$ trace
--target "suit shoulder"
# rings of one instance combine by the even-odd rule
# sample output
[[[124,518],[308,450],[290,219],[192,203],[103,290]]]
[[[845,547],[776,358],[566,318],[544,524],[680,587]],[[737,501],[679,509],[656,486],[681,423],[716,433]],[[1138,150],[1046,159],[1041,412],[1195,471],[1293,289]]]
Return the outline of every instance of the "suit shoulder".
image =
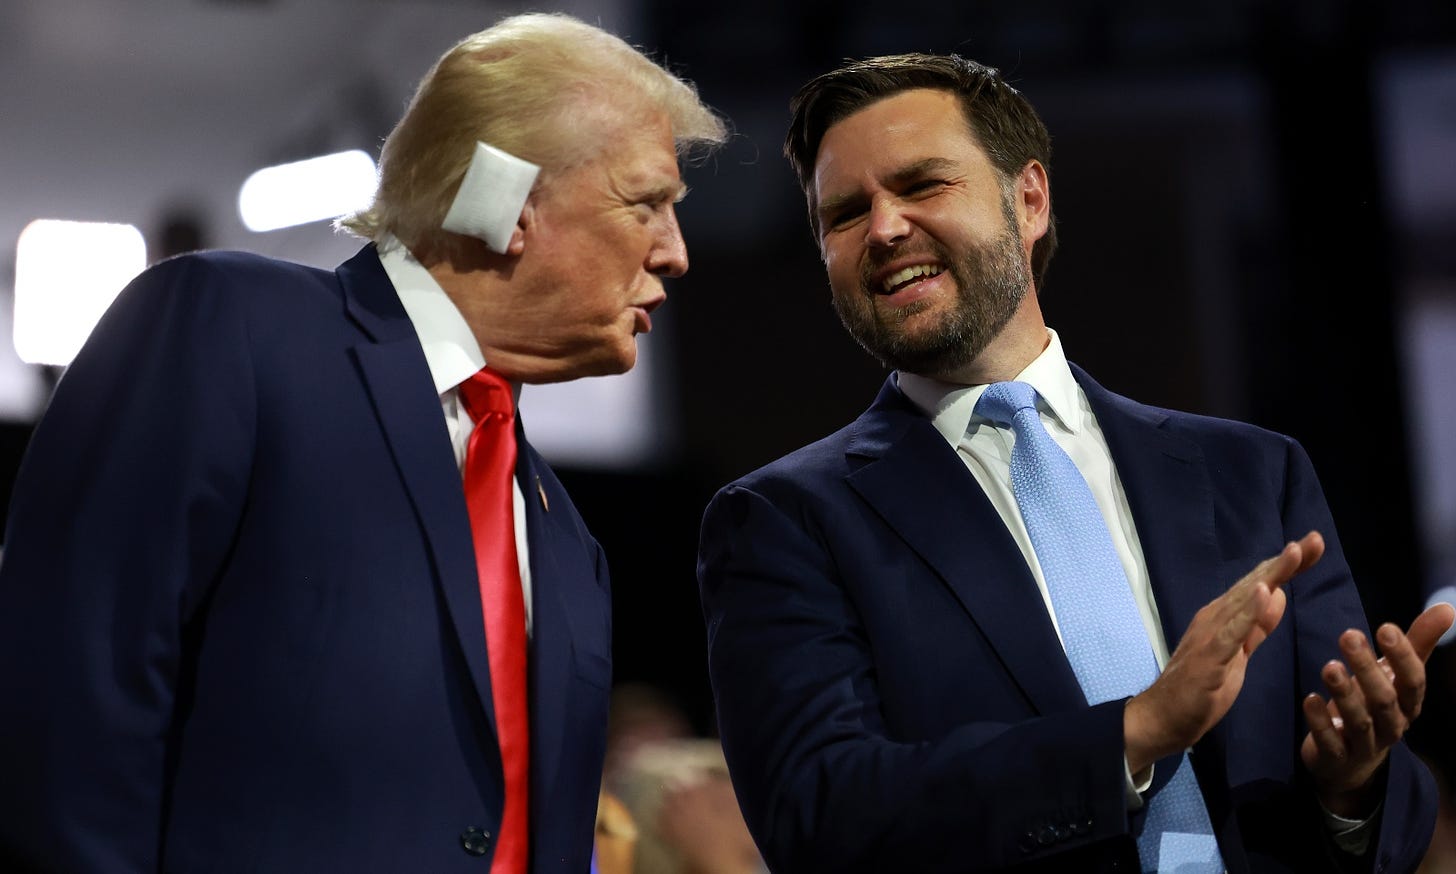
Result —
[[[303,283],[330,283],[334,279],[331,271],[248,252],[229,250],[206,250],[174,256],[153,264],[138,279],[164,284],[177,282],[202,283],[214,287],[241,287],[260,291],[283,284],[292,285]]]
[[[1171,433],[1204,445],[1255,447],[1283,451],[1296,441],[1291,437],[1245,421],[1185,411],[1143,403],[1106,389],[1074,365],[1074,371],[1100,422],[1109,415],[1128,418],[1153,424]]]
[[[1291,437],[1245,421],[1161,407],[1134,400],[1104,387],[1078,366],[1071,364],[1072,370],[1100,422],[1107,415],[1126,416],[1133,420],[1151,423],[1172,433],[1203,443],[1236,443],[1274,448],[1287,446],[1296,441]]]
[[[157,314],[169,313],[188,321],[207,313],[228,313],[247,322],[261,336],[304,335],[328,325],[344,324],[343,288],[335,271],[241,251],[207,250],[172,257],[154,264],[137,277],[117,298],[118,308]],[[311,325],[308,331],[297,330],[299,325]]]
[[[1290,444],[1297,442],[1293,437],[1244,421],[1214,416],[1160,408],[1151,408],[1167,417],[1169,429],[1175,433],[1183,434],[1204,441],[1224,441],[1282,450]]]

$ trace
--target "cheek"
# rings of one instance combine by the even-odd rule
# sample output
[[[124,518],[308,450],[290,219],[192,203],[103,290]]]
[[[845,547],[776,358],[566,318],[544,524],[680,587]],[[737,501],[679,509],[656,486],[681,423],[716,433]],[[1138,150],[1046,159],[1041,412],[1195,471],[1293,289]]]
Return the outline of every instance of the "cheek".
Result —
[[[826,271],[832,290],[836,293],[846,293],[860,291],[861,279],[858,260],[847,256],[843,253],[830,252],[825,260]]]

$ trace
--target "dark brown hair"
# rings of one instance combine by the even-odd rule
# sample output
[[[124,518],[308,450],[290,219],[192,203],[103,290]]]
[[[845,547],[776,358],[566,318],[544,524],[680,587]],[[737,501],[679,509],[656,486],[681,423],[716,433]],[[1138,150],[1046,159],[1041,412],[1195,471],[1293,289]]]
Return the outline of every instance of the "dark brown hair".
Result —
[[[810,221],[818,235],[813,186],[814,167],[821,142],[828,128],[874,102],[908,90],[927,88],[947,91],[957,95],[970,131],[1004,180],[1014,180],[1030,160],[1040,161],[1050,177],[1051,144],[1047,129],[1027,99],[1007,83],[998,70],[957,55],[934,55],[914,53],[877,57],[854,62],[810,80],[790,101],[792,118],[784,149],[809,202]],[[1050,214],[1046,234],[1034,244],[1030,263],[1034,280],[1040,290],[1046,268],[1056,245],[1055,216]]]

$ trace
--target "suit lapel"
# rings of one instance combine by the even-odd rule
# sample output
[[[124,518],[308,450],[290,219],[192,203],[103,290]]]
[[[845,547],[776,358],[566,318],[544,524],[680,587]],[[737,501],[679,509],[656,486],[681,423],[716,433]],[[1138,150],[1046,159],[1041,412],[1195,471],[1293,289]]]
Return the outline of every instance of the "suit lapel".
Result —
[[[565,493],[556,493],[555,478],[539,469],[545,464],[525,443],[524,430],[518,419],[517,430],[518,445],[523,448],[518,458],[517,476],[525,498],[532,579],[533,627],[531,646],[532,754],[533,784],[547,789],[544,798],[551,798],[568,730],[577,727],[571,717],[573,659],[581,657],[576,651],[579,641],[591,639],[586,629],[576,629],[579,620],[572,607],[595,606],[605,597],[599,592],[581,590],[595,585],[595,576],[560,568],[560,558],[581,553],[581,539],[569,525]],[[608,661],[610,652],[592,654]]]
[[[1198,609],[1221,594],[1234,581],[1211,578],[1210,569],[1221,567],[1214,534],[1212,485],[1200,446],[1165,429],[1169,414],[1108,392],[1075,365],[1072,372],[1087,395],[1107,443],[1128,500],[1146,563],[1168,650],[1173,651]]]
[[[472,681],[493,732],[495,724],[473,542],[458,469],[454,462],[440,405],[416,334],[371,245],[338,269],[347,311],[370,337],[352,349],[384,434],[420,522],[438,572],[437,578]]]
[[[1039,713],[1051,713],[1085,706],[1085,699],[1064,656],[1049,658],[1048,653],[1063,653],[1032,573],[1002,520],[955,451],[898,389],[888,380],[872,408],[856,422],[847,452],[855,469],[847,481],[948,586],[1001,657],[1004,666]]]

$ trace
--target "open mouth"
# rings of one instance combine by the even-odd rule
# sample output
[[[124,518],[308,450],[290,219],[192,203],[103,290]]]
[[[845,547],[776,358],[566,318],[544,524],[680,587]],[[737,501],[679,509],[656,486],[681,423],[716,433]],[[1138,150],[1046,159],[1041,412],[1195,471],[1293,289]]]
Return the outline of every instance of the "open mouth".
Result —
[[[878,294],[892,295],[908,287],[914,283],[940,274],[945,270],[940,264],[919,264],[903,268],[887,276],[882,282]]]

